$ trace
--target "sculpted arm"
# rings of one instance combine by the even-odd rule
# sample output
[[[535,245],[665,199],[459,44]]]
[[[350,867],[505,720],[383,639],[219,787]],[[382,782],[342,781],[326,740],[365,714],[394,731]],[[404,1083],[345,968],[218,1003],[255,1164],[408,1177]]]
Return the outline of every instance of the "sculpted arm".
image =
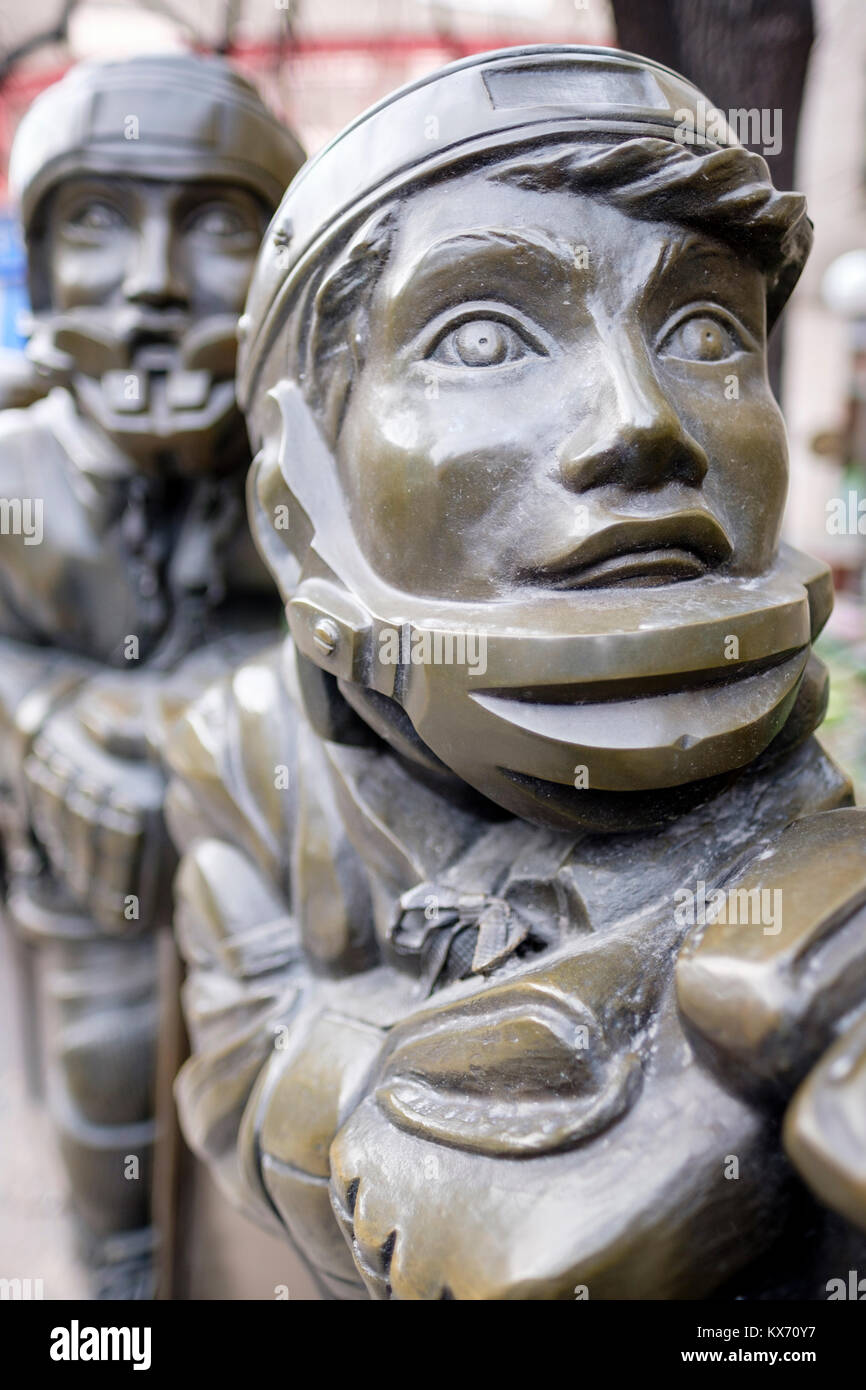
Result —
[[[14,523],[22,515],[14,509],[22,506],[20,443],[8,429],[0,437],[0,495],[6,508],[0,538],[0,812],[7,873],[23,870],[29,861],[28,842],[30,815],[24,768],[34,744],[49,717],[96,669],[93,663],[49,644],[49,634],[42,630],[39,620],[41,586],[32,582],[34,569],[50,567],[50,560],[41,557],[36,532],[27,535]]]
[[[187,966],[184,1006],[193,1054],[177,1081],[178,1102],[187,1138],[235,1204],[264,1225],[278,1225],[257,1171],[254,1134],[244,1131],[244,1114],[258,1079],[274,1051],[276,1030],[293,1012],[306,976],[287,886],[279,869],[280,803],[271,803],[271,816],[250,817],[250,792],[242,762],[248,727],[242,697],[257,686],[265,702],[277,694],[271,665],[248,663],[240,682],[241,703],[236,700],[238,681],[218,683],[176,724],[168,750],[170,777],[165,813],[181,860],[175,883],[175,924],[179,948]]]
[[[334,805],[324,753],[300,724],[277,651],[250,662],[212,689],[178,721],[170,744],[167,819],[182,858],[175,886],[175,922],[179,946],[188,968],[183,1002],[193,1051],[175,1086],[184,1134],[236,1206],[263,1224],[277,1227],[316,1264],[317,1274],[339,1298],[362,1295],[363,1289],[329,1203],[330,1147],[335,1134],[362,1097],[391,1023],[406,1011],[412,981],[378,964],[367,890]]]

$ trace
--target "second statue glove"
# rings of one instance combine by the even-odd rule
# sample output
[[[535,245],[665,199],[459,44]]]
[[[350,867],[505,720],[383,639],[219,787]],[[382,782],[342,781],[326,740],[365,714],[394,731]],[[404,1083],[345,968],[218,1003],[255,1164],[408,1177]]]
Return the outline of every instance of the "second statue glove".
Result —
[[[109,933],[134,932],[153,924],[165,904],[170,853],[162,819],[165,780],[161,768],[148,758],[144,727],[144,708],[131,688],[128,693],[116,684],[105,688],[97,677],[51,713],[35,737],[23,770],[33,829],[53,872],[83,909]]]

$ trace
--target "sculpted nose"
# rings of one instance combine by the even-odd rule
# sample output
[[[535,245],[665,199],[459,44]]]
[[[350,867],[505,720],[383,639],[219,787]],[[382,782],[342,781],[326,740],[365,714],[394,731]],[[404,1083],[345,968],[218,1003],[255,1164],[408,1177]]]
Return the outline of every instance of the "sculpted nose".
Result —
[[[638,350],[629,349],[606,353],[603,359],[603,377],[590,388],[591,403],[580,424],[560,450],[559,463],[564,482],[578,492],[611,484],[633,489],[648,488],[676,481],[699,487],[708,469],[708,457],[686,429],[676,410],[666,397],[641,345]]]
[[[131,261],[124,285],[124,296],[128,302],[158,307],[185,307],[188,302],[188,289],[173,267],[171,228],[161,218],[146,221],[140,232],[137,250]]]

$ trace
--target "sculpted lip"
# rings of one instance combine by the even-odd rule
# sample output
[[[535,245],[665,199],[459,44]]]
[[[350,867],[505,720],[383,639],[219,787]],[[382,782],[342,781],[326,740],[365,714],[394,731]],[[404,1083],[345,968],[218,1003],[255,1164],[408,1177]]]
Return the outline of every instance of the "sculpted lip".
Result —
[[[662,583],[694,578],[706,573],[710,566],[692,551],[676,547],[630,552],[618,555],[585,567],[557,587],[574,588],[593,588],[615,583],[623,584]]]
[[[576,589],[621,584],[661,584],[699,577],[731,557],[732,545],[722,526],[705,511],[691,510],[650,519],[631,519],[614,522],[589,536],[571,551],[534,571],[535,580],[555,589]]]

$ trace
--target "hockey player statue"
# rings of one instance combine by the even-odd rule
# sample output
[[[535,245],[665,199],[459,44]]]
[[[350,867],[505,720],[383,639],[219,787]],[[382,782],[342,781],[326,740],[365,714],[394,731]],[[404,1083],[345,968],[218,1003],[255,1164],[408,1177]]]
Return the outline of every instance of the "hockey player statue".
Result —
[[[702,96],[681,77],[649,61],[601,49],[540,47],[473,56],[401,90],[359,119],[310,164],[285,197],[257,264],[242,325],[238,391],[257,451],[249,493],[253,531],[286,605],[290,637],[213,687],[175,727],[167,817],[182,849],[175,924],[191,971],[186,996],[193,1051],[176,1087],[186,1134],[236,1203],[289,1238],[332,1296],[406,1299],[817,1297],[863,1247],[862,1083],[866,1038],[855,1013],[866,998],[866,816],[814,735],[825,711],[826,674],[810,649],[832,606],[827,567],[779,542],[787,469],[786,432],[766,379],[766,338],[798,277],[811,242],[803,198],[774,189],[763,160],[741,148],[723,122],[701,129]]]
[[[263,229],[304,156],[296,141],[265,108],[252,86],[219,59],[172,55],[79,66],[42,94],[26,114],[15,137],[10,174],[26,234],[33,327],[28,350],[46,385],[43,400],[0,416],[0,488],[8,521],[0,538],[0,757],[4,909],[11,924],[35,948],[48,1099],[60,1136],[85,1258],[93,1272],[97,1297],[147,1297],[151,1284],[150,1171],[154,1128],[155,924],[169,921],[171,856],[162,818],[164,779],[151,730],[265,631],[278,631],[279,607],[248,534],[243,501],[249,451],[234,388],[237,325]]]

